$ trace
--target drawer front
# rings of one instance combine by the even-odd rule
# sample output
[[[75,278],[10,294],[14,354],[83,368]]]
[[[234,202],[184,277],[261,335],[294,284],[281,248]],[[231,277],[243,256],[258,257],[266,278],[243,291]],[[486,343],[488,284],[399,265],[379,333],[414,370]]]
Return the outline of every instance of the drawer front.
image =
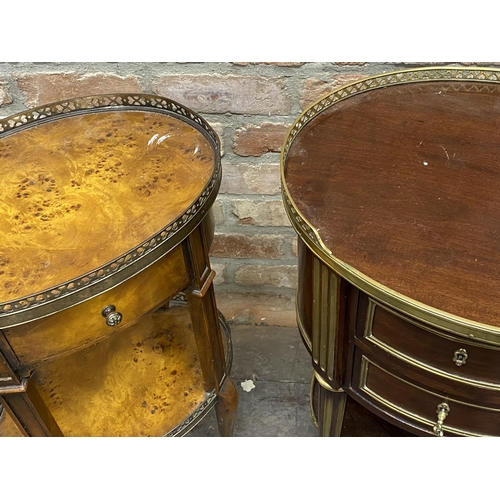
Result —
[[[23,364],[31,364],[54,356],[90,345],[98,339],[133,323],[141,316],[155,307],[160,305],[187,286],[188,280],[181,246],[178,246],[158,261],[118,286],[73,307],[30,323],[4,330],[4,333],[16,355]],[[102,309],[113,304],[118,312],[122,314],[122,320],[118,325],[109,327],[102,313]]]
[[[354,358],[354,376],[351,390],[357,395],[376,409],[395,421],[411,427],[418,433],[423,434],[435,435],[433,428],[437,423],[438,417],[437,413],[439,404],[446,403],[450,409],[444,421],[442,428],[444,435],[487,435],[496,436],[500,435],[500,410],[483,406],[466,404],[459,400],[449,397],[444,393],[440,393],[436,391],[425,390],[394,372],[390,372],[357,349]]]
[[[460,380],[469,380],[475,383],[500,388],[500,350],[486,344],[452,335],[424,325],[389,310],[369,300],[367,319],[361,336],[364,343],[375,345],[399,358],[440,374]]]

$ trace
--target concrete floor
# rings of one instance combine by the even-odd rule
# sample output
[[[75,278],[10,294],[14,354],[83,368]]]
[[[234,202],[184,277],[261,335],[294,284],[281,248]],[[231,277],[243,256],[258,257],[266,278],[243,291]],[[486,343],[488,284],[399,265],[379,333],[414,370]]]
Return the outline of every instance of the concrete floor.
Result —
[[[234,437],[316,437],[317,433],[310,413],[309,394],[312,375],[311,360],[296,328],[257,326],[232,326],[231,328],[234,355],[231,375],[239,394],[239,404],[234,433]],[[364,436],[381,437],[406,435],[396,428],[376,417],[353,401],[349,400],[345,415],[342,436]],[[217,437],[218,433],[214,409],[210,414],[187,435],[194,437]],[[248,392],[243,389],[241,383],[248,380],[253,381],[255,388]]]

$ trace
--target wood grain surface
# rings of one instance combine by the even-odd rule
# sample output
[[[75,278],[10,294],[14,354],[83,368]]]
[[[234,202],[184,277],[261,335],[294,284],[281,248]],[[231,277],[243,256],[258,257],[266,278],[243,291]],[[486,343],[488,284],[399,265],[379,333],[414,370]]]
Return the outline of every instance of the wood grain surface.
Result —
[[[161,436],[179,424],[195,410],[206,398],[199,358],[187,308],[182,306],[166,310],[159,310],[144,317],[134,326],[111,336],[83,351],[36,366],[35,380],[42,396],[65,436]]]
[[[290,148],[284,167],[285,181],[292,200],[335,257],[377,282],[410,298],[443,311],[485,324],[500,326],[500,93],[500,85],[486,83],[428,82],[394,86],[362,93],[335,104],[312,119],[297,135]]]
[[[128,280],[88,300],[40,319],[10,328],[2,329],[19,362],[29,366],[41,360],[67,354],[72,351],[83,349],[101,338],[128,327],[149,311],[156,308],[187,286],[189,279],[180,247],[176,247],[161,259]],[[112,304],[122,316],[121,322],[116,326],[108,326],[102,314],[102,309]]]
[[[210,144],[201,133],[181,120],[163,114],[132,110],[128,111],[110,111],[67,117],[21,130],[0,138],[0,233],[2,237],[0,248],[0,302],[11,300],[46,289],[91,271],[139,245],[184,212],[201,193],[213,174],[214,153]]]

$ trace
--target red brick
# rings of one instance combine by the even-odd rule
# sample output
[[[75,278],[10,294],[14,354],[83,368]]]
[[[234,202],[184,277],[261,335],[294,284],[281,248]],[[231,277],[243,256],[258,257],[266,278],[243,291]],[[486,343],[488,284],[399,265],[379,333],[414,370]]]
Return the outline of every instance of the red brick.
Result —
[[[7,86],[0,84],[0,106],[1,106],[12,103],[13,101],[12,97],[9,95],[8,91]]]
[[[256,265],[247,265],[239,268],[235,274],[235,283],[245,286],[264,285],[271,285],[277,287],[282,287],[296,289],[297,285],[297,266],[287,265],[274,266]]]
[[[290,126],[285,124],[263,123],[260,125],[255,125],[251,124],[240,128],[236,130],[233,146],[233,152],[240,156],[260,156],[269,152],[280,152],[283,143]]]
[[[289,220],[284,208],[283,202],[280,200],[255,201],[242,199],[233,201],[233,212],[239,219],[239,224],[247,224],[257,226],[290,226]]]
[[[279,259],[284,256],[283,249],[283,237],[278,235],[265,235],[249,236],[241,234],[229,234],[215,233],[214,240],[210,252],[210,256],[218,258],[256,258]]]
[[[291,110],[291,101],[285,92],[285,80],[277,78],[265,78],[257,76],[217,75],[162,75],[152,84],[153,91],[177,101],[196,112],[213,113],[258,114],[269,114],[288,115]]]
[[[219,193],[236,194],[267,194],[271,195],[279,193],[281,188],[280,179],[280,165],[276,164],[248,165],[243,164],[241,165],[223,164],[223,175]]]
[[[262,325],[296,327],[295,294],[290,295],[271,293],[243,293],[221,292],[216,289],[216,298],[218,308],[230,323],[237,324]]]
[[[112,93],[137,93],[141,91],[138,77],[134,76],[123,77],[113,74],[102,73],[84,74],[73,72],[66,73],[46,73],[24,74],[15,74],[19,88],[26,97],[28,106],[36,106],[70,98],[99,94]]]
[[[321,80],[314,78],[307,79],[304,84],[304,86],[299,97],[299,101],[302,111],[314,102],[339,87],[359,80],[366,77],[366,75],[357,74],[355,75],[335,75],[327,80]]]

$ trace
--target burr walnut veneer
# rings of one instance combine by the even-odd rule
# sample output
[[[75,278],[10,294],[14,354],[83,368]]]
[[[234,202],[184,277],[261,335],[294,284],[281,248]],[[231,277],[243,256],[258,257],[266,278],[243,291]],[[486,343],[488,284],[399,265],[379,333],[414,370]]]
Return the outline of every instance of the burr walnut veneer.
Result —
[[[313,104],[294,122],[282,151],[282,182],[285,208],[299,236],[299,283],[297,299],[297,320],[305,343],[310,352],[315,372],[311,394],[312,411],[321,435],[340,435],[346,398],[350,396],[386,420],[416,435],[500,435],[500,71],[486,68],[425,68],[371,77],[342,87]]]
[[[215,133],[202,118],[173,101],[157,96],[119,94],[81,98],[47,105],[0,121],[0,181],[3,195],[0,204],[0,412],[0,435],[155,436],[184,434],[215,405],[221,434],[231,435],[237,403],[236,389],[227,375],[232,358],[228,326],[216,308],[208,253],[214,230],[211,207],[218,191],[221,175],[219,142]]]

